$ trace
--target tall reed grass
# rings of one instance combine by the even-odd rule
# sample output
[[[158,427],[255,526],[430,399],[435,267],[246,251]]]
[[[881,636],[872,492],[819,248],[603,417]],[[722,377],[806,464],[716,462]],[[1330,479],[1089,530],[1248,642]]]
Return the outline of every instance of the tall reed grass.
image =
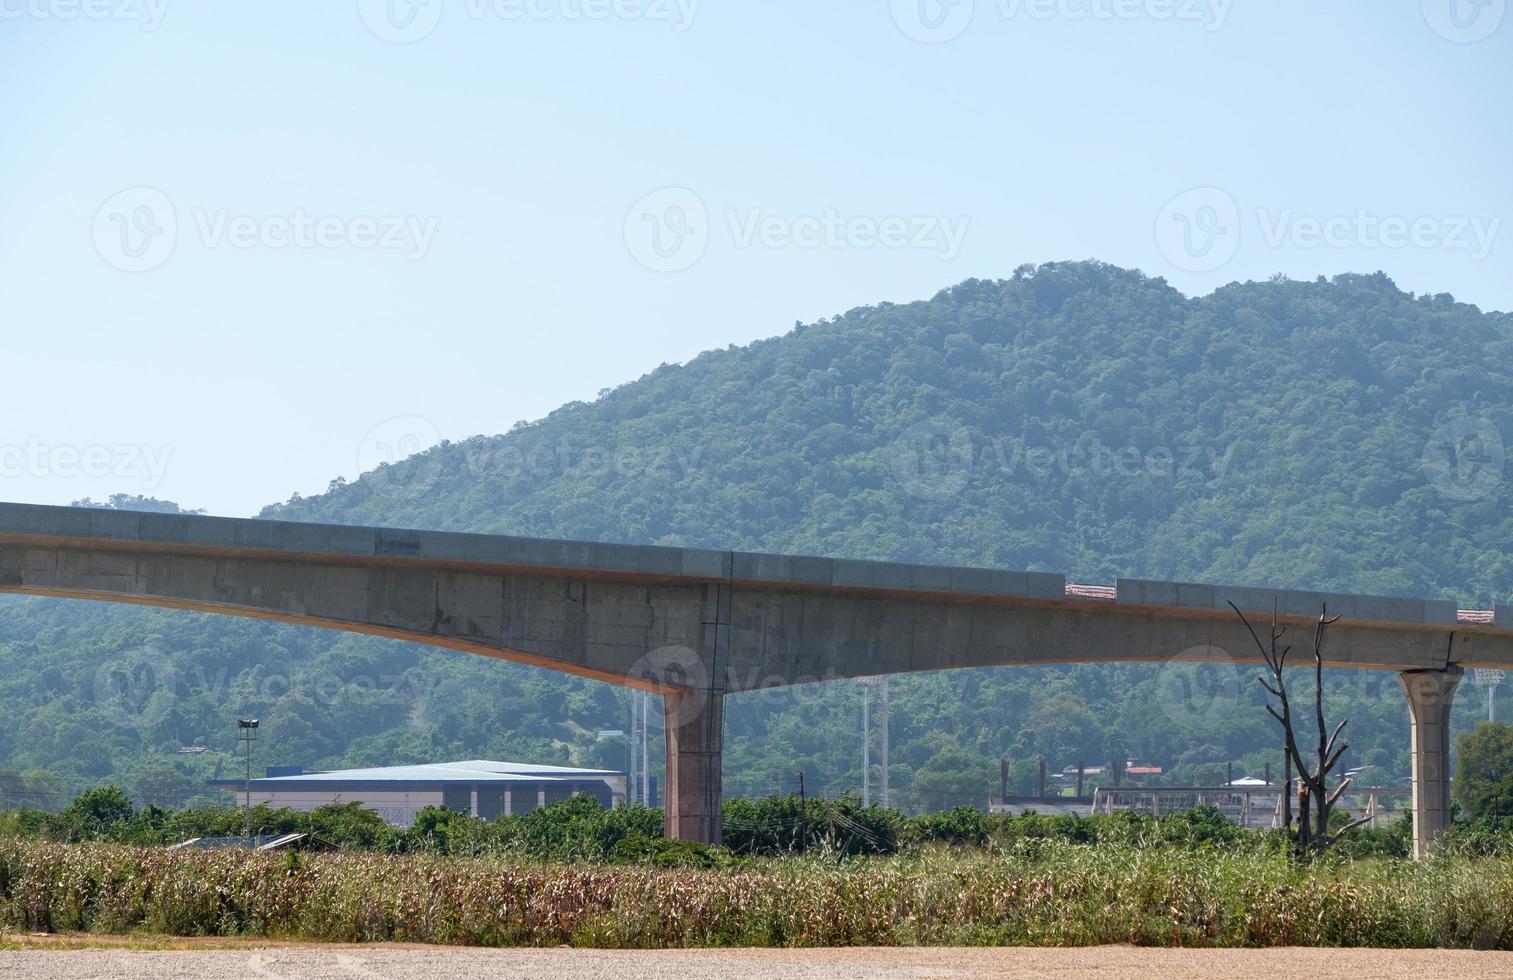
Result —
[[[839,855],[753,860],[733,868],[706,871],[578,864],[531,864],[505,858],[457,858],[343,853],[297,857],[230,851],[192,852],[110,845],[70,845],[0,838],[0,922],[11,929],[266,937],[330,941],[406,941],[448,944],[626,947],[885,945],[1075,945],[1113,943],[1197,946],[1289,945],[1513,948],[1513,859],[1446,857],[1416,864],[1397,860],[1333,861],[1298,867],[1281,854],[1255,849],[1141,847],[1037,839],[973,852],[938,847],[903,856],[841,859]]]

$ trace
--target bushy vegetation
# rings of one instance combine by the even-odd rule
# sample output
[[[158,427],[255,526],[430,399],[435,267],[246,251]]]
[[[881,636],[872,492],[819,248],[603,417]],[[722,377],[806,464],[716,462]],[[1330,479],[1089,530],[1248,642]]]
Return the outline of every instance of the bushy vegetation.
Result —
[[[1457,741],[1457,765],[1453,784],[1455,800],[1465,815],[1477,828],[1493,832],[1513,830],[1513,725],[1490,722],[1479,724],[1473,732],[1461,734]]]
[[[956,286],[925,302],[863,308],[743,347],[709,352],[502,434],[449,443],[326,492],[267,508],[267,517],[1066,571],[1079,581],[1110,583],[1119,575],[1456,598],[1479,609],[1513,599],[1513,528],[1500,456],[1464,473],[1495,477],[1477,493],[1446,493],[1424,468],[1425,452],[1445,424],[1460,420],[1513,437],[1513,319],[1436,295],[1410,296],[1381,275],[1235,284],[1189,299],[1161,280],[1096,263],[1059,263]],[[4,803],[61,809],[81,788],[116,780],[138,805],[223,800],[205,781],[240,773],[234,717],[264,719],[254,762],[330,768],[481,758],[624,767],[625,741],[597,734],[627,727],[625,692],[604,684],[394,641],[168,611],[33,599],[0,601],[0,789]],[[894,679],[893,801],[913,813],[977,804],[997,789],[998,759],[1011,760],[1010,792],[1031,790],[1038,755],[1059,767],[1133,757],[1163,765],[1174,782],[1212,782],[1230,761],[1247,776],[1282,761],[1250,672],[1177,677],[1153,664],[994,669]],[[859,687],[823,684],[730,699],[726,712],[726,783],[735,795],[787,794],[804,769],[810,793],[833,796],[860,785]],[[1390,673],[1329,673],[1331,716],[1350,719],[1350,766],[1372,767],[1356,784],[1407,780],[1403,700]],[[935,487],[911,479],[916,435],[971,449],[920,463],[947,480]],[[1454,724],[1468,730],[1482,707],[1462,695]],[[1171,694],[1187,683],[1205,694],[1196,707]],[[165,510],[165,501],[116,499],[110,505]]]
[[[169,812],[152,806],[134,810],[119,787],[104,787],[82,795],[60,813],[27,809],[0,813],[0,834],[63,843],[94,842],[161,846],[199,837],[240,837],[248,824],[254,837],[307,832],[343,850],[464,856],[505,856],[547,862],[642,863],[673,867],[729,866],[744,859],[823,853],[837,859],[911,852],[934,846],[974,850],[1036,840],[1138,847],[1211,847],[1272,849],[1281,846],[1277,833],[1243,831],[1211,807],[1153,816],[1127,811],[1083,817],[1026,812],[988,814],[970,807],[912,817],[878,806],[862,806],[854,795],[832,800],[796,796],[727,800],[724,805],[724,847],[718,849],[662,838],[662,811],[635,806],[609,809],[589,796],[574,797],[526,813],[485,820],[437,807],[423,809],[409,828],[395,828],[358,803],[328,805],[306,813],[258,805],[249,812],[233,807],[207,806]],[[1405,817],[1380,830],[1354,829],[1340,843],[1346,856],[1405,858],[1409,853],[1411,821]],[[1513,854],[1513,834],[1463,824],[1455,829],[1450,845],[1467,855]]]

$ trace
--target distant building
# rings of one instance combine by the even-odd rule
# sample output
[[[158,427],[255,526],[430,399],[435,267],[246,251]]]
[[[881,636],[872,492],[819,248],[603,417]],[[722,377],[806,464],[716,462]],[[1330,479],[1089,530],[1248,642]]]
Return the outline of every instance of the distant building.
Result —
[[[477,760],[449,763],[318,772],[291,771],[288,767],[270,769],[268,776],[250,780],[251,803],[306,812],[327,804],[358,802],[378,812],[387,823],[409,827],[420,810],[433,805],[488,819],[514,813],[521,813],[576,795],[592,796],[608,807],[624,801],[626,780],[621,772]],[[248,789],[245,780],[231,779],[216,780],[213,785],[236,793],[240,801]]]

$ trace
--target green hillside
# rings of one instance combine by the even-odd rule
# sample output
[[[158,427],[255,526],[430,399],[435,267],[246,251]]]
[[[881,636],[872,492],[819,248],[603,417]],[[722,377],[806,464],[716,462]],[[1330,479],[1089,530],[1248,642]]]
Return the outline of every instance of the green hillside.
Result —
[[[1075,582],[1110,583],[1119,575],[1446,597],[1483,609],[1513,593],[1513,534],[1500,433],[1513,430],[1513,318],[1434,296],[1407,295],[1382,275],[1235,284],[1194,299],[1139,273],[1090,262],[1024,267],[1006,281],[967,281],[924,302],[863,308],[749,346],[708,352],[496,436],[443,445],[319,495],[265,508],[266,517],[1066,571]],[[123,781],[139,799],[189,797],[220,767],[235,767],[233,716],[250,711],[267,719],[255,763],[336,766],[485,756],[623,765],[624,743],[595,733],[626,726],[624,693],[612,687],[475,657],[368,638],[197,615],[38,600],[0,602],[0,758],[14,773],[0,793],[46,795],[107,778]],[[1257,771],[1276,742],[1249,672],[1142,665],[999,669],[902,678],[894,682],[892,783],[905,805],[928,809],[996,790],[997,759],[1010,758],[1023,788],[1040,753],[1055,767],[1128,755],[1166,766],[1176,780],[1213,778],[1228,760]],[[732,699],[727,720],[726,780],[738,793],[788,789],[801,768],[811,790],[837,792],[860,785],[860,688],[843,682]],[[1331,713],[1351,719],[1349,765],[1374,765],[1381,780],[1406,778],[1407,715],[1393,676],[1361,673],[1331,678]],[[1485,706],[1468,685],[1456,717],[1468,726]]]

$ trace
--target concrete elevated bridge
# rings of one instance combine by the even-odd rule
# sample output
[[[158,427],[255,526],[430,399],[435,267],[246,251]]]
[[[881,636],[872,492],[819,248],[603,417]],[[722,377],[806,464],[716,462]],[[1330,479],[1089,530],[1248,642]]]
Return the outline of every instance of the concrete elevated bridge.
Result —
[[[666,725],[665,831],[670,837],[720,842],[722,706],[725,695],[806,682],[915,671],[1001,665],[1190,660],[1260,664],[1259,652],[1227,603],[1267,621],[1275,608],[1284,622],[1307,629],[1324,605],[1342,620],[1329,632],[1327,665],[1398,672],[1410,715],[1415,850],[1422,854],[1449,821],[1449,711],[1464,667],[1513,668],[1513,611],[1464,612],[1453,602],[1119,579],[1113,588],[1069,585],[1062,575],[393,529],[0,504],[0,592],[141,604],[260,618],[409,640],[544,667],[663,694]]]

